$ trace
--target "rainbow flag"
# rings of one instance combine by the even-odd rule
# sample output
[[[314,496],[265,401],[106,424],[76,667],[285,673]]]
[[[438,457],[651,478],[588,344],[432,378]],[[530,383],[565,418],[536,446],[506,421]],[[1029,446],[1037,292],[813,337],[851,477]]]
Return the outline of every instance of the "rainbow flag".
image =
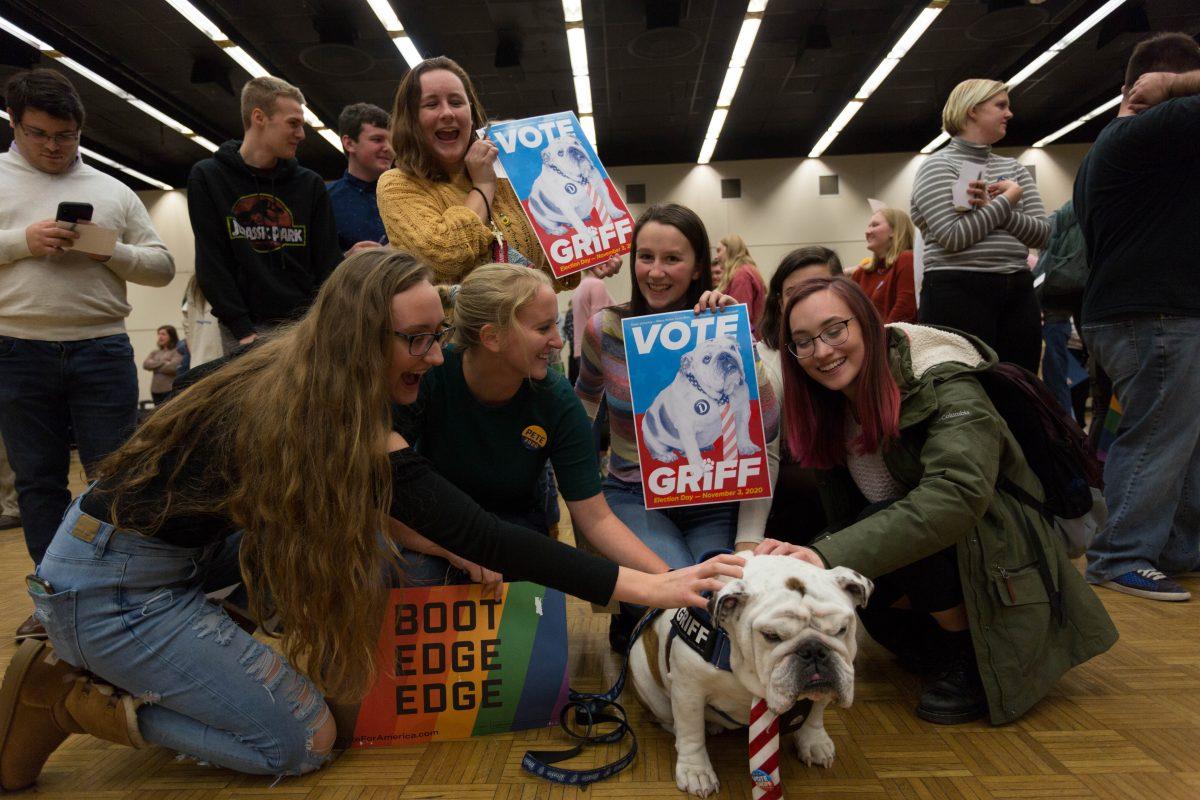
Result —
[[[479,584],[393,590],[379,641],[380,672],[374,686],[352,715],[356,721],[350,746],[361,747],[411,744],[470,737],[557,724],[568,694],[566,613],[563,593],[530,583],[504,583],[502,599],[482,598]]]

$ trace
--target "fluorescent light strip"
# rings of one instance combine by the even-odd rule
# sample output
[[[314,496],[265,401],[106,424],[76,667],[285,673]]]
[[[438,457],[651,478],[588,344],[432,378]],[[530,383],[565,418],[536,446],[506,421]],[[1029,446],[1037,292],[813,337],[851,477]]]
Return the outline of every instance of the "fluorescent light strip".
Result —
[[[1006,83],[1010,89],[1022,83],[1066,49],[1123,4],[1126,0],[1109,0],[1009,79]],[[1050,135],[1033,146],[1038,147],[1057,138],[1088,120],[1082,119]],[[951,138],[943,132],[920,151],[924,155],[932,152]]]
[[[271,74],[241,47],[236,44],[218,27],[188,0],[163,0],[212,41],[230,58],[254,78],[266,76]],[[340,138],[334,129],[326,125],[305,105],[303,109],[305,120],[319,135],[338,151],[342,151]]]
[[[592,100],[586,42],[586,35],[583,20],[583,0],[562,0],[565,29],[575,90],[577,115],[585,135],[595,149],[597,145]]]
[[[1034,60],[1006,82],[1009,87],[1014,87],[1024,81],[1094,27],[1115,10],[1124,4],[1126,0],[1109,0]]]
[[[96,152],[80,144],[78,149],[83,154],[94,160],[130,175],[147,184],[166,191],[170,191],[174,188],[169,184],[158,180]],[[0,118],[11,123],[11,117],[4,111],[0,109]]]
[[[949,134],[944,131],[942,131],[937,137],[919,151],[920,153],[925,154],[931,153],[947,142],[951,138]]]
[[[843,110],[820,138],[809,153],[809,157],[814,158],[820,157],[859,110],[868,98],[875,92],[933,23],[949,0],[935,0],[921,11],[872,72]]]
[[[366,0],[369,6],[392,39],[393,43],[407,63],[411,69],[422,61],[423,57],[412,41],[388,0]]]
[[[697,159],[697,164],[706,164],[710,162],[722,129],[743,74],[745,66],[760,28],[768,0],[750,0],[731,54],[726,73],[719,92],[716,105]]]
[[[73,59],[66,56],[48,43],[29,33],[5,18],[0,17],[0,28],[43,54],[75,72],[88,80],[193,141],[210,152],[216,151],[217,146],[209,140],[197,134],[189,127],[123,89],[111,81]]]
[[[1121,103],[1124,95],[1118,94],[1117,96],[1095,108],[1074,121],[1034,143],[1033,147],[1040,148],[1060,138],[1066,134],[1115,107]]]

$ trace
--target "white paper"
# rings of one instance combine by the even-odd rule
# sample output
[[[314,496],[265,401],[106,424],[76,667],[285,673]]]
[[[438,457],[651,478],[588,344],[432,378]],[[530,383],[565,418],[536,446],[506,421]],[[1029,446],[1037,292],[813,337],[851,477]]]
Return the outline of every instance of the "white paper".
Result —
[[[100,256],[109,256],[113,255],[117,238],[117,231],[92,224],[75,224],[74,229],[80,235],[68,249],[73,249],[88,254]]]
[[[872,214],[874,214],[888,207],[887,204],[880,200],[872,198],[868,198],[868,203]]]
[[[971,209],[970,198],[968,191],[970,182],[983,180],[985,165],[964,164],[957,179],[952,187],[952,198],[955,211],[965,212]]]

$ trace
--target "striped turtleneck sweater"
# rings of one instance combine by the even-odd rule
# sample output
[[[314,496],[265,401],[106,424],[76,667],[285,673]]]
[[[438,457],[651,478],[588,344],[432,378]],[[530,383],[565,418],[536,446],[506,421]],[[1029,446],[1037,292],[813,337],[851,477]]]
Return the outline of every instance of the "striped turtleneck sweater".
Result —
[[[1050,224],[1035,183],[1027,170],[1014,159],[993,154],[990,146],[977,144],[955,137],[943,149],[927,158],[916,173],[911,201],[911,217],[924,236],[923,264],[925,273],[945,270],[1009,273],[1027,269],[1028,248],[1041,248],[1049,238]],[[953,210],[952,188],[964,164],[985,165],[984,179],[990,184],[1005,179],[1016,181],[1022,187],[1022,199],[1014,206],[1005,196],[997,196],[986,205],[963,212]]]

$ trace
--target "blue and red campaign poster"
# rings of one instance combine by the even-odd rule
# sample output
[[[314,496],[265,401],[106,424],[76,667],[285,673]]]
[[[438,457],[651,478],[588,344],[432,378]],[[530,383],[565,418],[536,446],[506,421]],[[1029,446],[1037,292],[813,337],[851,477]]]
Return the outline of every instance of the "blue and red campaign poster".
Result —
[[[633,220],[573,112],[565,111],[526,119],[494,123],[488,129],[488,138],[497,145],[499,161],[514,189],[549,261],[553,274],[562,277],[603,263],[613,256],[622,256],[630,251]]]
[[[772,496],[766,460],[766,446],[747,306],[739,305],[697,315],[688,310],[628,318],[622,322],[645,503],[651,509],[765,498]]]
[[[361,747],[414,744],[556,725],[568,695],[568,675],[565,600],[561,593],[532,583],[504,583],[502,599],[484,598],[479,584],[393,590],[382,628],[379,646],[380,665],[376,682],[358,708],[344,707],[343,713],[354,722],[350,746]]]

